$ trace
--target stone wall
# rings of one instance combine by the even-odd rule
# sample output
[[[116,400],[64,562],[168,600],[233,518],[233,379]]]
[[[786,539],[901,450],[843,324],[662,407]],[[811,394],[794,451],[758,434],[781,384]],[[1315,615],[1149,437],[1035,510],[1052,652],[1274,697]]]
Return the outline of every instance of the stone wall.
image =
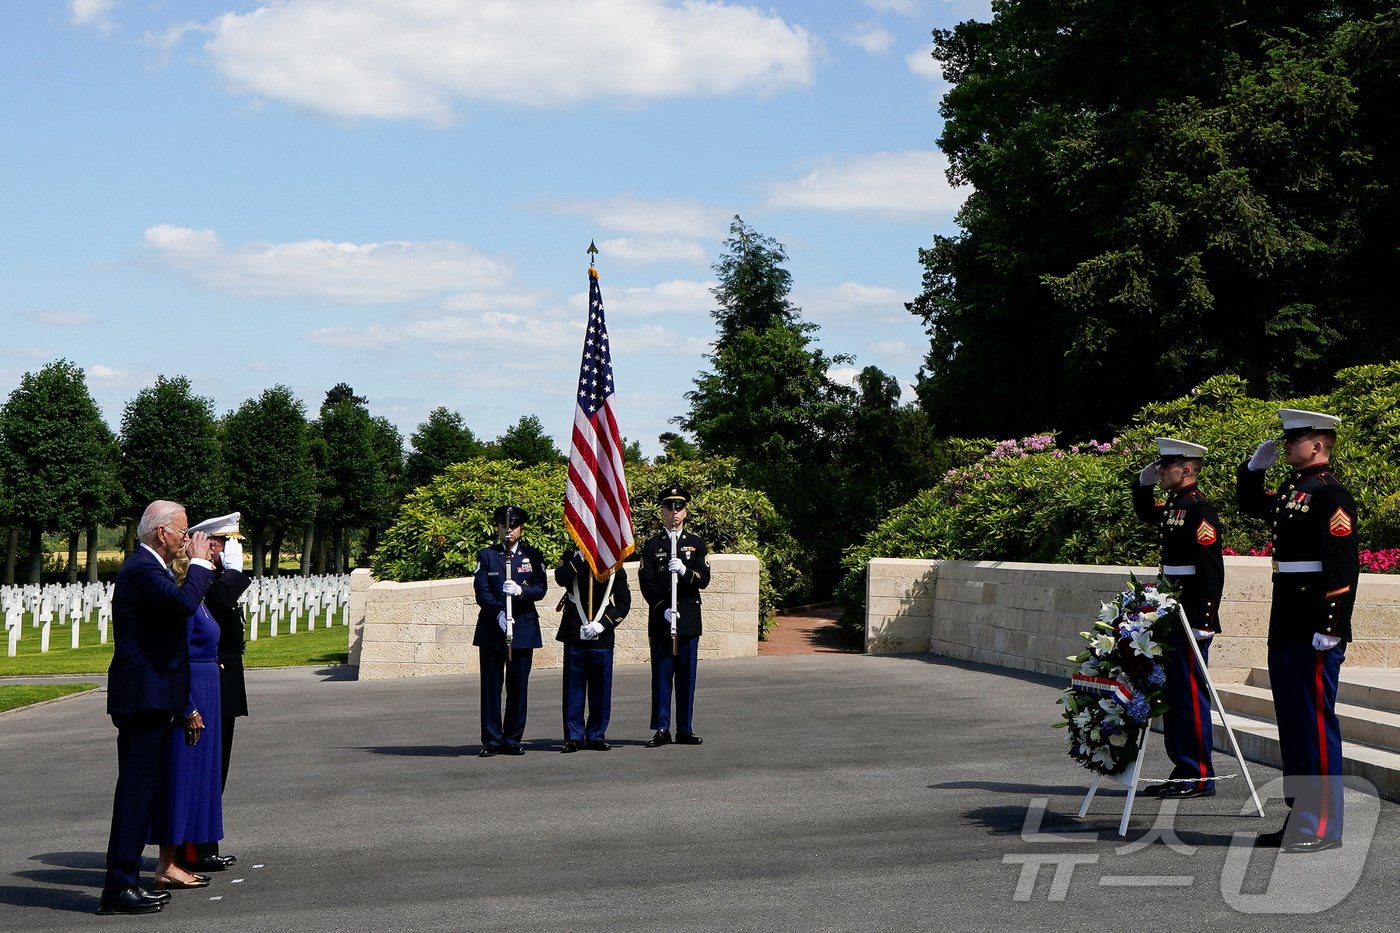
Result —
[[[931,652],[955,658],[1044,673],[1061,674],[1069,671],[1065,657],[1083,650],[1078,632],[1088,629],[1101,603],[1120,591],[1131,571],[1143,579],[1155,579],[1156,568],[1035,564],[1027,563],[876,559],[868,567],[866,649],[870,653]],[[1226,557],[1226,587],[1221,608],[1222,633],[1211,649],[1212,676],[1223,682],[1243,679],[1251,667],[1266,665],[1266,644],[1272,572],[1267,558]],[[1400,668],[1400,575],[1362,574],[1353,621],[1354,641],[1347,651],[1348,666]]]
[[[356,571],[351,580],[350,664],[358,664],[358,679],[365,680],[471,673],[479,670],[477,651],[471,644],[478,615],[471,578],[405,583],[372,580],[367,571]],[[703,591],[703,630],[699,651],[701,659],[757,656],[759,617],[759,561],[752,555],[710,554],[711,573],[711,584]],[[616,631],[615,664],[647,663],[646,608],[636,584],[634,563],[627,567],[633,598],[632,610]],[[535,651],[533,668],[559,667],[562,662],[562,644],[553,640],[561,619],[555,608],[563,591],[551,580],[545,599],[538,604],[544,647]]]

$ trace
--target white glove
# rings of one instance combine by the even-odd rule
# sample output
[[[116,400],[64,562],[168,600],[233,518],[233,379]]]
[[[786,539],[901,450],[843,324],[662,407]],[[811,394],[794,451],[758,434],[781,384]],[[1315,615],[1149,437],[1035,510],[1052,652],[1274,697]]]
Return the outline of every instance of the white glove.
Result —
[[[508,633],[508,624],[506,615],[504,611],[498,612],[498,625],[503,633]]]
[[[594,621],[585,624],[581,626],[581,637],[586,640],[592,640],[597,638],[604,632],[604,627],[601,622]]]
[[[514,597],[519,596],[523,593],[521,586],[515,580],[512,579],[503,581],[502,590],[504,594]]]
[[[1275,463],[1278,457],[1277,444],[1275,440],[1266,440],[1259,445],[1247,463],[1247,468],[1252,471],[1259,471],[1266,470]]]
[[[1160,471],[1157,461],[1153,461],[1141,470],[1139,477],[1139,483],[1143,486],[1154,486],[1158,479]]]
[[[676,574],[683,574],[687,571],[685,565],[681,559],[676,557],[671,557],[667,565],[669,572]]]
[[[243,571],[243,550],[238,538],[229,538],[225,543],[221,558],[223,566],[226,570]]]
[[[675,609],[671,608],[664,609],[664,617],[667,622],[673,625],[678,621],[679,616]]]
[[[1193,629],[1193,633],[1195,640],[1199,642],[1208,640],[1214,636],[1215,632],[1203,629]]]
[[[1315,633],[1312,640],[1312,646],[1318,651],[1327,651],[1337,646],[1341,640],[1339,636],[1334,636],[1321,633]]]

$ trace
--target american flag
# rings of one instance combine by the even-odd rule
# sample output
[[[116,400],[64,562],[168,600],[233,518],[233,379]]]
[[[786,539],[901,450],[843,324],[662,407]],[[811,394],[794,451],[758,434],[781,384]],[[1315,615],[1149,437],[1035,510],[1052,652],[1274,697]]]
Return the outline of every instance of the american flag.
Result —
[[[596,268],[589,266],[589,317],[581,361],[564,508],[567,528],[598,578],[604,578],[617,568],[635,548],[628,492],[624,472],[622,443],[614,412],[614,380],[603,306]]]

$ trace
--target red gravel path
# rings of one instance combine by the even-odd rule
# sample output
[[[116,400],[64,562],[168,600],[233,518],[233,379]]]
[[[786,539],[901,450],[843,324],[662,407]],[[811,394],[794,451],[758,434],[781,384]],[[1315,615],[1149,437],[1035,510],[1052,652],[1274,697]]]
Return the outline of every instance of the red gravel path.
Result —
[[[822,653],[860,653],[860,647],[835,623],[841,611],[834,607],[809,607],[778,615],[776,629],[771,632],[768,639],[757,644],[759,656]]]

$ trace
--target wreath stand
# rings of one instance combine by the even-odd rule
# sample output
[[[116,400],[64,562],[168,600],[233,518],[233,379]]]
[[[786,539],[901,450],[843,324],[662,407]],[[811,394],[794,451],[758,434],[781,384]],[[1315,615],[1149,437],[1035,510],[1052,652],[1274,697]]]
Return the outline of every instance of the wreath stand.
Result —
[[[1196,667],[1207,686],[1215,710],[1219,712],[1225,732],[1251,792],[1252,799],[1259,817],[1263,818],[1264,812],[1245,758],[1241,751],[1228,716],[1209,673],[1205,660],[1191,628],[1184,609],[1178,606],[1179,618],[1187,644],[1191,647]],[[1096,774],[1088,789],[1077,816],[1084,817],[1102,781],[1106,778],[1128,787],[1128,793],[1118,831],[1118,836],[1125,836],[1136,796],[1138,783],[1146,752],[1149,726],[1144,724],[1139,734],[1138,755],[1128,770],[1125,777]]]

